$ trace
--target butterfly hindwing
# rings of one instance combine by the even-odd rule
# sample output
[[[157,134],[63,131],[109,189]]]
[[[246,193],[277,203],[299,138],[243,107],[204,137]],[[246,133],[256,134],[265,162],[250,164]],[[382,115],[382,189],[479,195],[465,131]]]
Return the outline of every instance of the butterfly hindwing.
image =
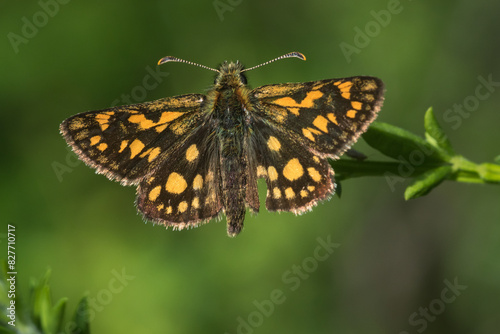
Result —
[[[65,138],[73,149],[84,162],[109,178],[118,180],[125,184],[136,184],[144,177],[159,166],[171,151],[175,150],[188,137],[192,134],[192,130],[204,122],[200,107],[205,98],[204,95],[191,94],[189,95],[166,98],[150,102],[112,108],[96,111],[86,112],[70,117],[61,124],[60,129]]]
[[[257,88],[252,91],[251,95],[256,102],[254,107],[257,115],[268,120],[273,126],[286,128],[288,132],[300,138],[304,145],[315,151],[319,156],[336,158],[348,149],[366,129],[375,118],[382,105],[383,99],[384,86],[381,80],[376,77],[355,77],[339,79],[331,79],[312,82],[268,85]]]
[[[151,175],[145,178],[140,184],[138,188],[137,206],[147,219],[159,223],[179,229],[191,226],[196,226],[206,220],[218,215],[221,211],[219,159],[218,147],[212,137],[213,130],[206,125],[196,130],[194,134],[179,147],[170,153],[168,159]]]
[[[265,178],[267,186],[266,208],[270,211],[291,211],[297,214],[308,210],[320,200],[326,199],[334,191],[333,171],[326,159],[322,159],[301,143],[283,131],[266,125],[264,121],[255,121],[255,134],[258,150],[256,155],[257,165],[256,175]]]

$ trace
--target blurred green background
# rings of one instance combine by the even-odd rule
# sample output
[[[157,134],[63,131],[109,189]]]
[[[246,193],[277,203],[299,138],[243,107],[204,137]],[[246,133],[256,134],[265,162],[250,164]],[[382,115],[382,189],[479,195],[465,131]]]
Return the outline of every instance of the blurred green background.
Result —
[[[426,197],[405,202],[402,195],[408,180],[392,189],[384,178],[364,178],[344,181],[342,198],[335,197],[303,215],[268,213],[263,206],[258,216],[247,215],[244,232],[233,240],[226,236],[225,219],[192,230],[177,232],[143,222],[134,207],[135,189],[111,182],[76,160],[57,130],[63,119],[80,112],[105,108],[125,101],[140,102],[186,93],[203,93],[212,84],[214,73],[184,64],[166,64],[159,68],[154,88],[146,90],[143,80],[157,70],[156,61],[169,54],[213,67],[225,60],[240,60],[249,67],[294,50],[305,54],[308,61],[284,60],[248,73],[249,84],[253,87],[273,83],[305,81],[364,74],[381,77],[387,85],[386,101],[378,119],[423,135],[423,112],[431,105],[457,151],[475,162],[491,161],[499,153],[500,87],[492,86],[488,97],[474,100],[480,76],[500,82],[499,2],[487,0],[441,1],[380,0],[348,1],[255,1],[245,0],[187,1],[43,1],[1,2],[0,23],[2,34],[0,74],[2,164],[1,209],[1,258],[5,258],[7,224],[16,225],[18,289],[26,292],[30,277],[40,277],[50,267],[53,297],[70,297],[68,312],[72,313],[79,299],[86,293],[92,301],[92,333],[488,333],[498,332],[500,301],[500,220],[498,187],[445,182]],[[354,146],[374,160],[383,157],[361,142]],[[319,248],[319,239],[338,244],[332,255]],[[459,117],[452,107],[469,103],[470,112]],[[346,55],[341,46],[356,51]]]

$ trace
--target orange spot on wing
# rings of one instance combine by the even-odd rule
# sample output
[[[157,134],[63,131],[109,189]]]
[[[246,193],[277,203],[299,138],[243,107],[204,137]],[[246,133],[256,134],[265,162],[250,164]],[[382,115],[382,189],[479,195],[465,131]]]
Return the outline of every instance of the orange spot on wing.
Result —
[[[320,115],[321,116],[317,116],[313,122],[314,127],[315,126],[322,131],[326,133],[328,133],[327,124],[328,124],[328,120],[322,116]]]
[[[169,176],[166,183],[165,188],[169,193],[175,194],[179,194],[183,192],[187,188],[187,184],[185,180],[180,174],[174,172],[169,175]]]
[[[311,132],[307,129],[303,128],[302,131],[304,136],[310,140],[313,141],[315,141],[315,138]]]
[[[159,147],[155,147],[157,148],[152,149],[150,153],[149,154],[148,158],[148,162],[151,162],[153,160],[160,154],[161,150]]]
[[[352,108],[356,110],[361,110],[363,104],[361,102],[357,101],[351,101]]]
[[[149,149],[143,152],[143,153],[138,157],[143,158],[147,155],[152,151],[152,148],[149,148]]]
[[[272,136],[271,135],[267,143],[267,144],[270,150],[275,151],[279,151],[281,147],[281,145],[279,141],[276,137]]]
[[[150,201],[155,201],[159,195],[161,191],[161,186],[156,186],[149,192],[148,196]]]
[[[199,174],[194,178],[193,183],[193,188],[194,190],[198,190],[202,188],[203,186],[203,179],[201,175]]]
[[[274,103],[289,109],[293,114],[299,115],[299,108],[310,108],[314,107],[314,101],[320,98],[324,95],[321,91],[315,90],[311,90],[313,91],[308,92],[305,98],[298,104],[293,98],[289,97],[284,97],[274,100]]]
[[[346,99],[350,99],[351,93],[350,95],[350,90],[353,84],[351,81],[347,81],[337,85],[338,88],[340,89],[342,97]]]
[[[352,86],[353,83],[351,81],[347,81],[345,82],[344,82],[338,85],[338,88],[342,90],[346,90],[345,89],[349,90]]]
[[[109,125],[108,124],[110,116],[111,115],[103,114],[99,114],[95,116],[95,120],[99,123],[100,126],[102,131],[106,130],[107,129]]]
[[[98,150],[103,151],[109,146],[105,143],[102,143],[98,145],[97,148]]]
[[[274,181],[277,180],[278,176],[278,174],[274,166],[270,166],[269,168],[268,166],[268,173],[267,173],[270,180],[270,181]]]
[[[120,153],[126,148],[128,144],[128,140],[123,140],[120,145],[119,153]]]
[[[92,146],[98,143],[101,139],[101,137],[99,136],[93,136],[90,140],[90,145]]]
[[[352,109],[351,109],[347,111],[346,116],[350,118],[354,118],[356,115],[357,111]]]
[[[303,175],[303,168],[298,159],[294,158],[290,160],[289,161],[283,170],[283,174],[288,180],[293,181],[299,178]]]
[[[258,166],[257,169],[257,177],[265,177],[267,175],[267,171],[266,171],[265,167],[261,166]]]
[[[190,162],[191,162],[197,158],[199,154],[199,152],[196,145],[197,144],[193,144],[187,149],[186,154],[186,159]]]
[[[185,113],[181,112],[163,112],[161,117],[158,123],[160,124],[173,121]]]
[[[333,113],[328,113],[327,116],[330,121],[335,124],[338,125],[338,123],[336,117]]]
[[[145,146],[140,140],[136,139],[130,144],[131,155],[130,159],[133,159],[136,155],[140,153]]]
[[[185,201],[183,201],[179,203],[178,208],[178,212],[181,213],[185,212],[186,211],[188,207],[188,203]]]
[[[199,197],[195,197],[192,202],[192,207],[196,209],[198,209],[200,207],[199,202]]]
[[[152,128],[153,127],[158,127],[155,131],[160,132],[166,128],[166,124],[179,117],[184,113],[180,112],[163,112],[157,123],[151,120],[146,118],[145,114],[137,114],[131,115],[128,119],[129,122],[138,124],[139,129],[143,130]]]
[[[295,197],[295,193],[291,187],[289,187],[285,189],[285,195],[287,199],[293,199]]]
[[[309,175],[315,182],[319,182],[321,179],[322,178],[320,173],[314,168],[312,167],[307,168]]]

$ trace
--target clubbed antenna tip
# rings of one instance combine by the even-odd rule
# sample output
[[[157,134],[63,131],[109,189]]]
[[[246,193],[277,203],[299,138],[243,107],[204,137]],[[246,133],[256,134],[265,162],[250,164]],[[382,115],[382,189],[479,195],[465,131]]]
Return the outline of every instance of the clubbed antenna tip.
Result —
[[[165,64],[163,63],[170,62],[178,62],[185,63],[196,66],[204,68],[212,71],[219,72],[219,71],[213,68],[208,67],[204,65],[199,64],[181,59],[176,57],[171,56],[167,56],[165,57],[164,57],[158,61],[158,65]]]
[[[257,68],[271,63],[282,59],[289,58],[293,57],[298,58],[305,61],[307,59],[306,58],[302,53],[298,52],[291,52],[286,54],[271,60],[256,66],[254,66],[250,68],[242,70],[242,72],[252,70]]]

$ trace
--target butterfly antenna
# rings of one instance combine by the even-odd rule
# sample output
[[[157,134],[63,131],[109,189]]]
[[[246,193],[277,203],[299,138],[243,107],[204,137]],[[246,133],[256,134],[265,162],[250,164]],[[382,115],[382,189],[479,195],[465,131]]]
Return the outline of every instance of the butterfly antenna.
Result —
[[[293,57],[298,58],[305,61],[307,59],[306,58],[302,53],[298,52],[291,52],[276,58],[268,61],[259,65],[251,67],[252,68],[243,69],[241,72],[252,70],[265,65],[269,64],[278,60],[284,59]]]
[[[169,62],[179,62],[188,64],[200,67],[217,72],[219,72],[219,70],[212,68],[208,67],[204,65],[199,64],[181,59],[176,57],[170,56],[166,56],[158,61],[158,65],[160,65]]]

